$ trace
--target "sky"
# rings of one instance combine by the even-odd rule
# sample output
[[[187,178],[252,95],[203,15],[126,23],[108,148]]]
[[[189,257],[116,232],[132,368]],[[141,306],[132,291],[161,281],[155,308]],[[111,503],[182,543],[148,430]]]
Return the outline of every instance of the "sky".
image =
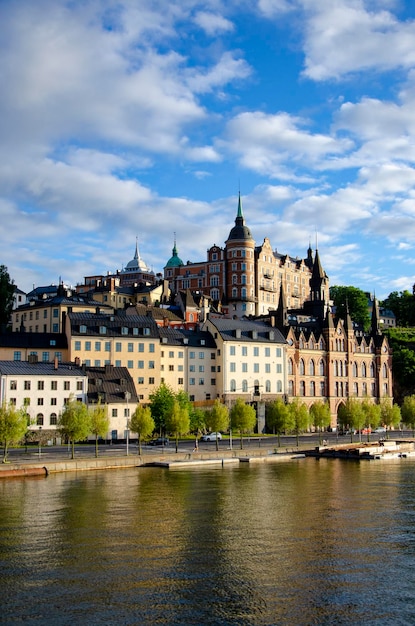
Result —
[[[214,244],[223,246],[235,219],[240,191],[245,219],[258,246],[268,237],[275,251],[304,259],[309,245],[317,249],[331,285],[351,285],[384,298],[393,291],[412,290],[415,278],[415,4],[410,0],[38,0],[0,0],[0,261],[21,290],[54,283],[80,284],[85,276],[120,271],[133,257],[137,240],[141,258],[157,273],[163,271],[175,242],[182,261],[205,261],[207,249]]]

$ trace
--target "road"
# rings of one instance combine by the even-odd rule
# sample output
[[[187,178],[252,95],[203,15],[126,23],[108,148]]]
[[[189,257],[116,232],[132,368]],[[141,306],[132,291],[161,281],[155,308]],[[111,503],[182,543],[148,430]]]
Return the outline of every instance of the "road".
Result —
[[[12,463],[24,463],[43,462],[55,460],[64,460],[71,457],[71,449],[67,445],[57,446],[45,446],[39,447],[32,445],[26,448],[10,449],[8,455],[8,460]],[[263,447],[272,450],[278,447],[278,438],[273,436],[260,436],[243,437],[243,449]],[[99,444],[99,456],[118,456],[127,454],[126,443],[117,443],[113,444]],[[142,445],[142,454],[175,453],[175,441],[171,438],[170,445],[165,447],[157,446]],[[95,456],[95,444],[84,444],[75,445],[75,458],[91,458]],[[298,440],[300,448],[312,448],[319,445],[319,435],[314,433],[301,435]],[[335,433],[324,433],[322,437],[329,445],[350,443],[350,436],[339,436]],[[280,448],[292,450],[297,449],[297,441],[296,436],[280,436]],[[219,442],[219,449],[229,449],[231,446],[236,449],[240,449],[240,437],[232,437],[232,444],[227,436]],[[179,452],[191,452],[194,448],[194,440],[179,440]],[[397,431],[389,435],[391,439],[413,438],[413,431]],[[215,442],[199,442],[199,451],[213,451],[217,448]],[[129,445],[129,455],[139,454],[136,441],[131,441]],[[379,440],[380,435],[370,435],[370,442]],[[353,443],[359,442],[359,435],[353,435]],[[362,435],[362,442],[367,441],[367,435]]]

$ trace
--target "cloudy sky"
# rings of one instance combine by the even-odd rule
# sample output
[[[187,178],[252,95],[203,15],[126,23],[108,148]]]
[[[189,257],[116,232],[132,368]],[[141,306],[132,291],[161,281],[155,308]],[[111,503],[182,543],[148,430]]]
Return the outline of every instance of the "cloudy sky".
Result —
[[[302,258],[309,244],[317,246],[331,284],[353,285],[385,298],[393,290],[412,289],[415,277],[415,2],[407,0],[125,0],[2,0],[0,4],[0,166],[1,264],[6,265],[16,284],[24,291],[60,280],[75,286],[87,275],[117,271],[132,259],[137,237],[141,257],[158,273],[167,262],[176,236],[179,255],[184,262],[205,260],[207,247],[224,244],[236,215],[238,190],[242,197],[245,218],[258,245],[268,236],[274,249]]]

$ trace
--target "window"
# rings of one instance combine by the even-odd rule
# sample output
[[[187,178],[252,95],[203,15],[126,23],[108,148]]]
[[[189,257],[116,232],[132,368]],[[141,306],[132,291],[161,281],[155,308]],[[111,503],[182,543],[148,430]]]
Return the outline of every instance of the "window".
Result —
[[[266,379],[265,388],[266,393],[270,393],[271,391],[271,383],[268,379],[267,381]]]
[[[279,380],[277,382],[277,393],[282,393],[282,382],[283,381]]]
[[[42,362],[48,362],[49,360],[49,352],[42,352]]]
[[[288,374],[292,375],[293,373],[293,362],[291,358],[288,361],[287,365],[288,367]]]
[[[14,361],[21,361],[21,352],[19,351],[14,351]]]
[[[248,354],[248,350],[247,346],[242,346],[242,356],[247,356]]]
[[[70,381],[64,381],[64,390],[70,390]],[[57,389],[57,381],[53,381],[55,386],[51,388],[56,389]]]
[[[178,366],[178,370],[179,372],[183,372],[184,370],[184,368],[182,364],[179,364]]]
[[[189,356],[190,359],[195,359],[195,353],[194,351],[190,351]]]
[[[139,385],[140,384],[144,384],[144,377],[138,377],[137,381]]]
[[[57,398],[51,398],[51,400],[50,404],[54,406],[58,405],[57,404]]]
[[[124,335],[128,335],[128,328],[126,327],[122,327],[121,330],[121,334]]]
[[[230,362],[230,372],[236,372],[236,363],[234,362]]]
[[[276,373],[280,374],[281,372],[282,374],[282,364],[280,363],[279,362],[276,366]]]
[[[104,348],[106,352],[110,352],[111,350],[111,342],[105,342],[104,347]]]
[[[233,378],[230,382],[230,390],[231,392],[235,392],[236,390],[236,382]]]
[[[24,383],[24,389],[26,390],[30,390],[31,388],[31,381],[25,380]]]
[[[116,352],[121,352],[122,350],[122,346],[121,342],[116,342]]]
[[[230,346],[230,354],[231,356],[235,356],[236,352],[236,347],[234,346]]]
[[[254,347],[253,349],[253,353],[254,357],[258,357],[259,355],[259,347]]]
[[[74,347],[76,351],[80,351],[81,349],[81,341],[77,340],[78,341],[75,341]]]
[[[16,390],[17,388],[17,380],[11,380],[10,383],[10,389],[12,390]]]
[[[133,360],[128,360],[127,362],[127,366],[130,370],[131,369],[134,367],[133,364]]]
[[[276,348],[276,355],[279,359],[280,358],[282,353],[281,352],[281,348]]]
[[[178,385],[183,385],[184,383],[184,379],[182,378],[178,378]]]
[[[95,351],[97,352],[101,351],[101,343],[100,341],[96,341],[95,344]]]
[[[204,385],[204,378],[199,378],[199,385]]]
[[[39,413],[36,418],[36,424],[39,426],[43,426],[44,421],[44,417],[43,414]]]
[[[302,359],[300,359],[299,364],[299,373],[300,375],[304,375],[305,373],[305,369],[304,360]]]
[[[133,352],[134,350],[134,344],[131,342],[130,341],[127,345],[127,348],[128,352]]]
[[[27,407],[25,406],[30,406],[31,402],[30,404],[30,399],[29,397],[25,397],[23,403],[24,406]]]
[[[174,371],[174,365],[169,365],[169,371]]]
[[[55,351],[54,356],[58,361],[59,362],[63,361],[62,360],[62,353],[60,352],[56,352]]]
[[[94,366],[96,367],[100,367],[101,365],[101,360],[99,359],[95,359],[94,362]]]
[[[148,365],[149,369],[155,369],[155,362],[153,361],[149,361]]]
[[[57,414],[55,413],[51,413],[50,416],[50,425],[52,426],[57,425]]]
[[[83,391],[83,381],[77,381],[76,386],[77,391]]]
[[[138,346],[138,352],[144,352],[144,343],[139,343]]]
[[[116,408],[112,408],[112,417],[117,417],[118,415],[118,409]]]
[[[305,395],[305,383],[304,381],[300,381],[299,388],[299,395],[304,397]]]
[[[271,348],[267,347],[265,349],[265,357],[270,357],[270,349]]]
[[[244,362],[242,364],[242,372],[244,373],[248,372],[248,363]]]
[[[254,363],[254,365],[253,369],[254,373],[259,373],[260,370],[259,363]]]
[[[315,367],[314,360],[311,360],[309,364],[309,374],[312,376],[316,375],[315,374]],[[313,395],[315,394],[310,394]]]
[[[169,358],[174,358],[174,351],[169,351]]]
[[[85,351],[91,351],[91,343],[90,341],[86,341],[85,344]]]
[[[44,381],[38,381],[37,388],[39,390],[44,390]]]
[[[149,351],[150,353],[154,353],[155,351],[155,345],[154,343],[150,343],[149,346]]]
[[[189,385],[195,385],[195,378],[190,378],[189,381]]]
[[[102,334],[106,334],[107,330],[106,326],[100,326],[99,329],[99,333]]]
[[[270,363],[266,363],[265,366],[265,372],[267,373],[271,373],[271,365]]]
[[[154,385],[155,381],[154,377],[149,377],[149,383],[150,385]]]
[[[309,394],[311,396],[315,396],[315,383],[314,381],[310,381],[310,385]]]
[[[42,398],[38,398],[37,401],[38,406],[43,406],[44,402],[44,399]]]
[[[319,363],[319,373],[320,375],[324,375],[325,372],[324,361],[321,359]]]
[[[194,364],[190,364],[189,367],[189,371],[191,372],[195,372],[196,370],[196,366]]]

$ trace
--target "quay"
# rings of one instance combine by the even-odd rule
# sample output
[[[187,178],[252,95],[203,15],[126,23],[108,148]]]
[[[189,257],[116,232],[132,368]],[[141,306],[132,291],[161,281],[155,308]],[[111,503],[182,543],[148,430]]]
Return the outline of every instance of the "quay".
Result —
[[[335,458],[349,460],[356,460],[360,461],[367,460],[391,460],[397,458],[407,458],[415,455],[415,444],[414,440],[385,440],[378,442],[362,442],[343,444],[330,446],[326,445],[322,446],[318,446],[311,450],[305,451],[304,454],[309,457],[322,458]]]

